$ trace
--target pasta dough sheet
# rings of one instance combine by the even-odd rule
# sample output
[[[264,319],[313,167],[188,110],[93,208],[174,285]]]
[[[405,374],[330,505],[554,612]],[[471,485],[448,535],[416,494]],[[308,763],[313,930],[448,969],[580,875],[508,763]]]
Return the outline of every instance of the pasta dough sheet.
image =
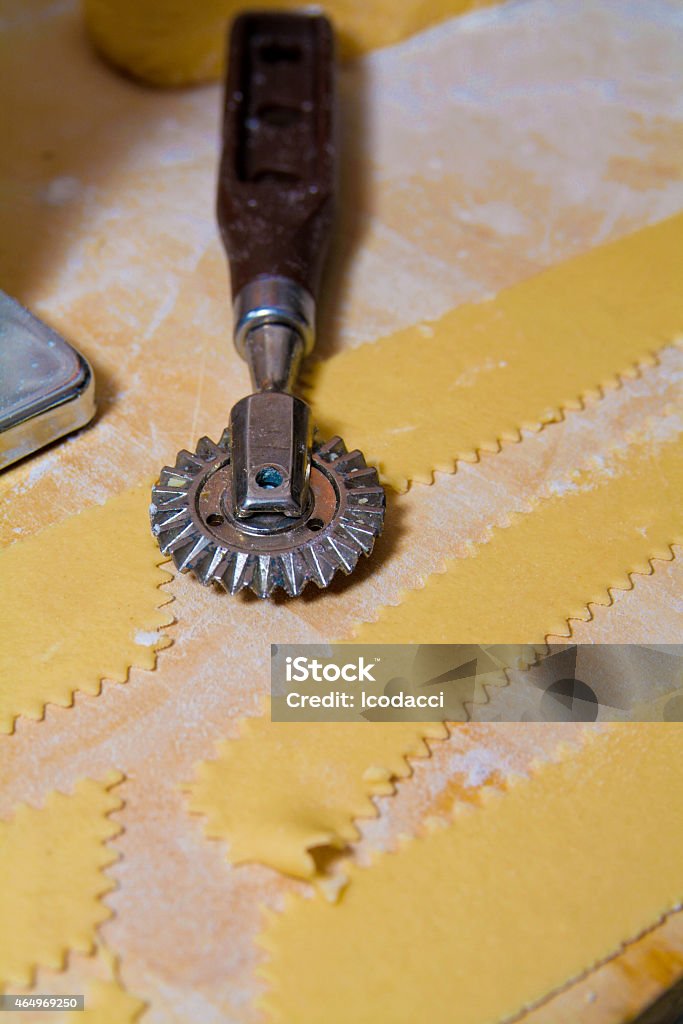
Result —
[[[655,352],[683,331],[683,291],[680,287],[680,252],[683,245],[683,214],[566,261],[503,291],[490,301],[460,306],[435,322],[420,324],[316,364],[309,389],[317,421],[325,437],[337,433],[364,452],[369,462],[378,465],[385,480],[397,490],[405,490],[410,480],[431,482],[434,470],[451,472],[457,459],[474,460],[480,451],[497,451],[503,441],[519,440],[521,428],[535,428],[562,419],[565,410],[580,407],[585,396],[618,383],[618,375],[631,374],[637,365],[652,361]]]
[[[683,491],[683,447],[680,440],[681,423],[675,415],[662,428],[670,433],[667,440],[635,444],[597,458],[594,467],[575,472],[555,496],[540,501],[530,513],[516,516],[509,527],[496,529],[490,541],[477,547],[469,557],[449,559],[443,572],[433,574],[422,589],[407,592],[399,605],[383,608],[377,621],[364,624],[356,631],[355,640],[364,643],[541,643],[548,635],[571,635],[570,619],[589,619],[591,604],[610,604],[610,589],[632,589],[631,573],[652,573],[651,558],[672,560],[672,545],[683,542],[680,495]]]
[[[352,882],[335,906],[322,899],[291,898],[284,913],[270,915],[261,941],[271,955],[265,970],[271,986],[267,999],[270,1020],[284,1024],[318,1024],[322,1006],[327,1024],[428,1021],[439,1024],[479,1024],[496,1024],[517,1014],[610,955],[677,906],[683,898],[683,765],[680,726],[627,724],[599,735],[578,752],[541,767],[530,779],[516,782],[502,795],[489,787],[479,808],[460,808],[451,822],[378,858],[373,867],[352,869]]]
[[[2,908],[0,923],[0,987],[8,983],[29,984],[37,967],[63,968],[69,951],[90,952],[94,949],[97,926],[111,914],[100,898],[115,885],[102,871],[118,857],[105,842],[121,830],[107,815],[122,807],[122,802],[112,789],[123,777],[114,771],[101,781],[81,779],[69,795],[52,790],[42,807],[17,806],[11,819],[0,822],[0,901]]]
[[[47,703],[70,706],[75,690],[97,695],[103,678],[124,682],[131,666],[153,669],[157,651],[171,642],[158,631],[173,621],[173,617],[161,607],[173,599],[157,589],[171,575],[158,566],[165,561],[150,533],[147,512],[150,490],[147,482],[14,544],[0,552],[0,637],[0,732],[11,732],[16,715],[40,718]]]

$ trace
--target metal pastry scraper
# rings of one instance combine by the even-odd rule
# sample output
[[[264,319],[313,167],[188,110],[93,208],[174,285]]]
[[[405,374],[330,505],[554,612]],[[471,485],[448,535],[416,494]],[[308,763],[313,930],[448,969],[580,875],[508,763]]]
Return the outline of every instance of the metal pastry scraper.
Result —
[[[94,378],[88,362],[56,332],[3,292],[0,292],[0,470],[89,422],[95,413]]]
[[[180,451],[173,467],[165,467],[152,493],[151,524],[163,552],[170,553],[180,572],[191,570],[203,584],[218,583],[233,594],[247,588],[266,598],[278,588],[297,596],[309,582],[325,588],[337,572],[351,573],[362,554],[369,555],[384,523],[385,496],[376,474],[359,451],[348,452],[338,436],[324,442],[314,434],[308,405],[292,393],[301,359],[313,349],[316,299],[331,226],[335,176],[333,35],[324,16],[307,14],[245,13],[235,21],[231,33],[217,208],[219,224],[229,260],[233,295],[236,349],[249,366],[254,392],[233,406],[228,426],[217,443],[203,437],[194,452]]]

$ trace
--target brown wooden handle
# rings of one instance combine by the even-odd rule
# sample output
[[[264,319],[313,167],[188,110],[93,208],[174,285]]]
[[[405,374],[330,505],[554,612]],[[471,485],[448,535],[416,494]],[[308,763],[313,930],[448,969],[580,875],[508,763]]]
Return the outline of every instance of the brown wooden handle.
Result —
[[[265,275],[285,276],[305,287],[316,299],[330,232],[333,211],[335,150],[333,130],[334,86],[334,45],[331,24],[321,15],[278,13],[244,13],[234,21],[230,34],[223,128],[223,149],[219,175],[217,209],[219,225],[230,264],[233,297],[254,278]]]

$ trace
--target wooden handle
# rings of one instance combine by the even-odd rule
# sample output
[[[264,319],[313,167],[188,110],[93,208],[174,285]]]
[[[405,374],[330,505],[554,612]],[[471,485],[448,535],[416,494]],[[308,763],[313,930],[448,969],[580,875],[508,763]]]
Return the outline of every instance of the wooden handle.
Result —
[[[230,35],[223,129],[223,149],[219,175],[217,211],[219,224],[230,265],[233,297],[252,280],[265,274],[293,279],[316,299],[332,221],[334,196],[335,152],[333,129],[334,87],[334,42],[330,22],[321,15],[267,13],[245,13],[234,21]]]

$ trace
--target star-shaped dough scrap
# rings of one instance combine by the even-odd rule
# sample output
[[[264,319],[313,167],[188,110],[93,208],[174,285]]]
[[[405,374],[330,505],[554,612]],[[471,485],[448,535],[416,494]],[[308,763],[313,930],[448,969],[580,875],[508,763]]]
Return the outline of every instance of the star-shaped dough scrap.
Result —
[[[0,732],[10,732],[18,715],[41,719],[47,702],[70,707],[76,689],[96,696],[104,679],[125,681],[131,666],[153,669],[157,650],[170,643],[158,630],[174,620],[161,606],[173,599],[157,589],[171,575],[158,566],[164,559],[150,534],[148,518],[149,488],[147,482],[12,545],[0,552]]]
[[[97,928],[111,913],[100,898],[115,885],[103,872],[118,857],[105,842],[120,832],[120,828],[108,815],[122,807],[122,801],[113,790],[123,777],[115,771],[100,781],[81,779],[70,794],[52,791],[41,807],[18,805],[9,819],[0,822],[0,985],[31,985],[38,966],[62,970],[70,951],[90,953],[94,948]]]
[[[442,739],[448,734],[444,723],[404,722],[376,723],[338,722],[272,722],[267,710],[265,716],[243,720],[241,737],[219,744],[218,758],[198,764],[195,781],[188,785],[190,809],[206,816],[206,836],[229,840],[229,858],[234,864],[257,860],[295,877],[314,878],[317,868],[313,851],[323,848],[341,849],[359,837],[355,819],[377,815],[371,796],[392,793],[396,779],[411,775],[408,758],[429,756],[426,739]]]

